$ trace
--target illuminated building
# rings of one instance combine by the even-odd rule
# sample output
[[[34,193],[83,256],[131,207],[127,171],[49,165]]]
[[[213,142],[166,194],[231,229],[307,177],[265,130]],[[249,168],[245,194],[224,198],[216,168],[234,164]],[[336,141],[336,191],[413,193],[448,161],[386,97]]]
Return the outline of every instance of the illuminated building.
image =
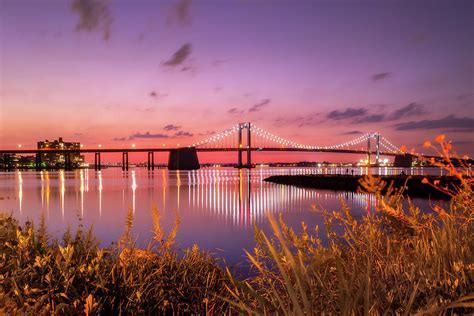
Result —
[[[46,140],[37,142],[37,149],[45,151],[52,150],[67,150],[73,152],[69,152],[72,167],[78,167],[84,163],[84,156],[78,152],[74,152],[74,150],[80,150],[81,146],[80,142],[64,142],[61,136],[59,139],[52,141]],[[41,160],[46,166],[51,167],[62,167],[65,165],[66,161],[65,153],[57,152],[42,152],[41,155]]]

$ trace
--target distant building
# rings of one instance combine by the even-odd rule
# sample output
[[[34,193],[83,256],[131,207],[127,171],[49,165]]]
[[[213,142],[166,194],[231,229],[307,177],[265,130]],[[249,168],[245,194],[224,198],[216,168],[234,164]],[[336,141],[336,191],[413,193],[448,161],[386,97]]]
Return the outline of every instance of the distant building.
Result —
[[[61,136],[59,139],[51,141],[47,140],[37,142],[37,149],[45,151],[50,150],[68,150],[72,151],[81,149],[81,144],[78,142],[64,142]],[[50,153],[46,152],[41,153],[41,162],[45,165],[49,167],[64,167],[66,160],[65,154],[60,152],[54,152]],[[81,166],[84,162],[84,156],[77,152],[70,152],[70,160],[73,167],[77,167]]]

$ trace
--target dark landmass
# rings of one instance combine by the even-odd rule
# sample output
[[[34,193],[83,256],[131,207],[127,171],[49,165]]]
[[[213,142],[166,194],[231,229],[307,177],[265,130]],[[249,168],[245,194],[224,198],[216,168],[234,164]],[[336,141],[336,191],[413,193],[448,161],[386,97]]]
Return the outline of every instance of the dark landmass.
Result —
[[[360,186],[359,181],[363,176],[357,175],[279,175],[266,178],[264,181],[281,184],[298,186],[307,188],[322,189],[337,191],[345,191],[356,192]],[[432,183],[438,179],[440,186],[453,189],[460,186],[460,181],[456,177],[446,176],[415,176],[398,175],[394,176],[380,176],[383,180],[394,188],[402,188],[406,183],[406,187],[403,193],[411,197],[416,197],[442,199],[450,199],[450,196],[429,185],[421,182],[425,177]]]

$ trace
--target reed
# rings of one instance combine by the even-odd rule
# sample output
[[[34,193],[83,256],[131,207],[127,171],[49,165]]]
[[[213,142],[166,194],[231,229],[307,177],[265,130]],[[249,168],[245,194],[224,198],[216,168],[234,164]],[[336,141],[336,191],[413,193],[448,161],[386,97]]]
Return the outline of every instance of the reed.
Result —
[[[394,190],[378,178],[369,175],[360,182],[360,190],[375,195],[379,202],[377,212],[367,214],[357,221],[343,202],[342,211],[324,212],[326,237],[329,242],[324,246],[317,227],[312,234],[302,222],[301,233],[297,234],[281,220],[270,218],[273,235],[268,237],[262,230],[255,230],[256,247],[253,252],[247,254],[256,275],[245,281],[236,280],[228,271],[232,284],[228,289],[233,298],[225,300],[240,312],[253,315],[273,314],[292,315],[309,315],[326,313],[348,315],[372,314],[453,313],[457,314],[474,313],[474,220],[471,170],[466,166],[457,169],[451,162],[450,146],[439,136],[440,153],[447,157],[446,164],[438,165],[460,180],[461,185],[454,189],[447,189],[434,182],[430,185],[451,195],[452,199],[447,210],[438,204],[433,207],[434,212],[422,212],[408,200],[408,209],[404,209],[402,190]]]
[[[175,228],[166,237],[161,227],[157,210],[153,209],[154,219],[154,239],[146,249],[137,249],[130,233],[133,223],[132,211],[128,213],[124,234],[116,246],[101,250],[92,235],[92,228],[85,233],[81,224],[73,237],[68,230],[61,241],[49,240],[44,224],[36,230],[31,222],[20,227],[15,219],[10,216],[2,215],[0,219],[1,227],[0,242],[1,258],[0,312],[10,314],[159,314],[220,314],[228,310],[228,306],[217,296],[225,292],[224,281],[227,277],[212,257],[195,246],[181,254],[173,248],[174,241],[179,223],[177,216]]]

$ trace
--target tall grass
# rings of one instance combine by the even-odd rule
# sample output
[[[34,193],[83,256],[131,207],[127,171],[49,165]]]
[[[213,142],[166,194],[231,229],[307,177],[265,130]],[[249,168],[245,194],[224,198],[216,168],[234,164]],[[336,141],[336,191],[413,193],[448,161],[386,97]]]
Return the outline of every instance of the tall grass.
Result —
[[[175,227],[167,237],[160,226],[158,211],[154,208],[154,239],[146,249],[137,249],[130,233],[133,223],[132,211],[128,214],[125,232],[115,248],[100,249],[92,236],[92,230],[84,232],[81,225],[73,237],[67,230],[62,241],[49,241],[44,225],[37,230],[30,222],[20,228],[15,220],[10,216],[4,216],[0,218],[2,226],[0,238],[1,262],[1,286],[0,311],[9,314],[120,314],[181,314],[185,313],[202,314],[219,314],[227,310],[227,305],[215,295],[225,293],[224,280],[227,276],[210,256],[195,246],[180,255],[172,249],[179,223],[178,217]]]
[[[442,154],[448,157],[443,168],[461,180],[461,186],[448,191],[452,198],[447,208],[435,204],[431,212],[420,210],[380,179],[369,176],[361,181],[361,191],[375,195],[378,205],[377,212],[364,215],[361,219],[355,219],[346,205],[342,202],[342,211],[324,212],[324,232],[327,242],[323,243],[318,227],[311,229],[301,222],[301,231],[297,233],[280,219],[268,218],[274,234],[268,235],[255,227],[255,248],[247,254],[253,270],[252,277],[244,280],[236,278],[229,270],[223,271],[209,255],[195,246],[180,255],[174,245],[180,222],[178,216],[170,233],[166,234],[160,224],[160,213],[153,208],[153,239],[146,249],[138,249],[132,236],[133,214],[129,212],[122,238],[112,248],[100,249],[90,230],[84,231],[82,224],[73,236],[68,228],[61,241],[50,239],[43,218],[36,229],[31,222],[20,227],[14,218],[4,215],[0,217],[0,314],[200,314],[204,315],[241,314],[257,315],[272,314],[291,315],[340,314],[344,315],[433,313],[450,314],[474,313],[474,223],[472,177],[470,168],[457,168],[451,163],[450,144],[439,138]],[[441,190],[448,190],[437,183],[426,183]]]
[[[256,275],[244,281],[237,280],[228,272],[232,284],[228,289],[233,299],[224,299],[237,310],[246,314],[308,315],[325,313],[348,315],[371,314],[456,313],[474,313],[474,220],[471,170],[465,166],[461,168],[454,167],[450,153],[450,144],[444,141],[444,137],[438,137],[441,152],[447,163],[438,165],[461,180],[461,186],[448,192],[453,197],[447,209],[435,204],[432,212],[422,212],[408,200],[408,208],[404,210],[404,198],[400,191],[396,192],[390,188],[385,195],[380,194],[388,184],[370,175],[361,181],[361,191],[374,195],[379,202],[377,212],[367,214],[357,221],[343,202],[342,211],[324,212],[327,245],[323,245],[317,226],[312,234],[302,222],[301,233],[297,234],[281,220],[270,218],[273,235],[269,236],[261,230],[255,229],[256,248],[248,256]],[[448,190],[435,183],[430,184],[440,190]]]

